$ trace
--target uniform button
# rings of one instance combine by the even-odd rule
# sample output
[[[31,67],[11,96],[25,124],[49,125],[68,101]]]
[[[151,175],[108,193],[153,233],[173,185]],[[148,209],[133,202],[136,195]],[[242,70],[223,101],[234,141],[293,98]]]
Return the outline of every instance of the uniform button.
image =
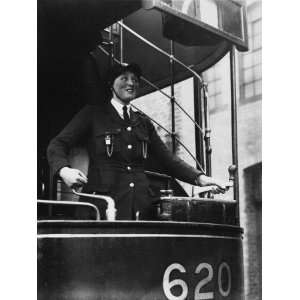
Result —
[[[129,166],[127,166],[127,170],[130,171],[131,171],[131,167]]]
[[[127,147],[128,149],[132,149],[132,145],[130,143]]]
[[[134,187],[134,183],[130,183],[129,185],[130,187]]]
[[[132,129],[133,128],[129,126],[128,128],[127,126],[127,131],[131,131]]]

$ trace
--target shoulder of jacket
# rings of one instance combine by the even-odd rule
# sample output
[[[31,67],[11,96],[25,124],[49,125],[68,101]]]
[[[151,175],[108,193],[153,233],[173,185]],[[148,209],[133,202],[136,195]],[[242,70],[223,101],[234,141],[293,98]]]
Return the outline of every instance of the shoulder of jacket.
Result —
[[[91,112],[91,115],[107,114],[107,108],[103,105],[89,104],[87,106],[86,104],[86,109],[90,114]]]
[[[140,118],[145,121],[150,121],[148,117],[143,112],[133,109],[133,112]]]
[[[153,126],[153,124],[151,120],[147,115],[142,112],[138,111],[139,112],[135,112],[139,115],[138,116],[141,120],[148,128],[152,128]]]

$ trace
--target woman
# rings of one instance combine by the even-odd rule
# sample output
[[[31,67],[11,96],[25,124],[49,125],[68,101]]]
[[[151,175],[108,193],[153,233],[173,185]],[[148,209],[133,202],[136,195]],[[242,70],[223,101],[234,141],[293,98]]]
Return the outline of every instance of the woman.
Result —
[[[55,173],[57,173],[69,187],[84,185],[84,191],[88,193],[95,193],[109,195],[116,201],[117,219],[127,220],[132,219],[152,219],[154,215],[154,203],[160,196],[153,194],[149,188],[149,182],[144,172],[146,162],[150,159],[155,159],[161,164],[169,175],[188,183],[201,186],[214,185],[214,193],[225,193],[226,185],[190,166],[169,151],[160,138],[150,120],[142,114],[131,109],[130,103],[137,95],[141,73],[139,66],[135,64],[113,66],[107,77],[107,83],[111,91],[111,101],[107,104],[99,106],[95,105],[87,105],[80,111],[62,131],[62,132],[51,141],[48,148],[48,160]],[[80,170],[72,168],[68,161],[68,153],[71,148],[83,141],[85,142],[90,159],[88,171],[88,177]]]

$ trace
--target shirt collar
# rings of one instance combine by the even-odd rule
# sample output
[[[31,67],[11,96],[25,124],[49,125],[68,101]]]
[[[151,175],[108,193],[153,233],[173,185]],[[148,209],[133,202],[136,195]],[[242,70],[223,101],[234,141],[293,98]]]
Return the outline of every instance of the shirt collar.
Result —
[[[111,99],[111,103],[113,106],[117,111],[121,118],[123,118],[123,106],[125,106],[113,98]],[[130,116],[130,113],[131,105],[129,104],[125,105],[127,106],[127,111]]]

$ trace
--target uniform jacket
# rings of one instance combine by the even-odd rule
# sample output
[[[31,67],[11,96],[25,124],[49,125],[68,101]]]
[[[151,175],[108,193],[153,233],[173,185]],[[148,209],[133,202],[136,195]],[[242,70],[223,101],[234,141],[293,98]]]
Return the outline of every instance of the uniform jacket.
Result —
[[[86,105],[57,136],[50,142],[47,152],[49,163],[55,173],[65,166],[69,166],[68,155],[69,149],[79,144],[85,143],[89,156],[88,182],[84,188],[85,193],[96,192],[100,194],[108,194],[116,200],[117,219],[132,219],[139,212],[140,217],[145,219],[150,218],[152,203],[157,198],[149,190],[149,182],[144,172],[146,160],[152,156],[162,164],[169,175],[194,185],[196,177],[202,172],[187,164],[169,151],[158,135],[151,121],[141,113],[130,111],[130,124],[126,123],[119,115],[110,103],[104,106]]]

